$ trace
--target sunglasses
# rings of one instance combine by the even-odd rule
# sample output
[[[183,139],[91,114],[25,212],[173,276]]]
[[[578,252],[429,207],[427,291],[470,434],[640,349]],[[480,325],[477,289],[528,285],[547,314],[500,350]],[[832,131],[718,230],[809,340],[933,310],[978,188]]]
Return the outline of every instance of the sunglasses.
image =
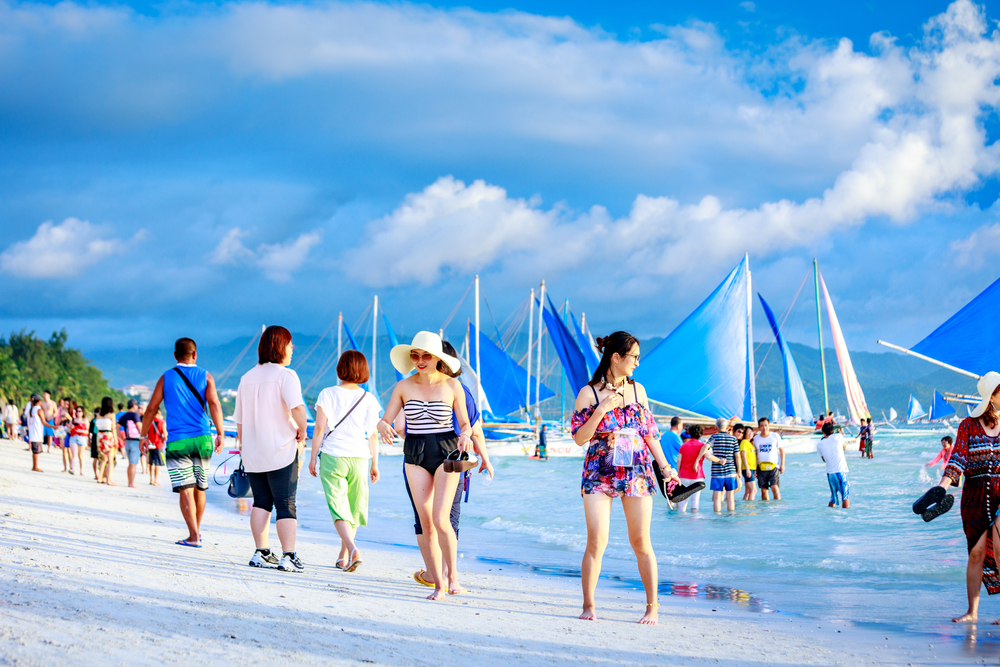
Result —
[[[411,350],[410,359],[415,362],[420,361],[429,362],[435,357],[429,353],[425,353],[421,354]]]

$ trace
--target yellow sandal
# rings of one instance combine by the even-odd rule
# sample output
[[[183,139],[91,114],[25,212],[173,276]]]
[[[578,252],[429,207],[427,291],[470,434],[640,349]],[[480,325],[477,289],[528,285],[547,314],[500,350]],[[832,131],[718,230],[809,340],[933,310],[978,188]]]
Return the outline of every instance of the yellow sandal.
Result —
[[[413,578],[417,583],[427,587],[435,588],[435,584],[432,582],[425,579],[423,575],[427,572],[422,569],[415,572],[414,571]]]

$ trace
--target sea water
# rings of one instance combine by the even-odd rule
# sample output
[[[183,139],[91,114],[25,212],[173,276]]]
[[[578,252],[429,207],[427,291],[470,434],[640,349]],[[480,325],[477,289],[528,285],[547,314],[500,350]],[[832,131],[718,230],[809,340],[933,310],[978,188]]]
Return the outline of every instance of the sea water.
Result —
[[[850,444],[847,453],[851,499],[850,509],[827,507],[830,495],[824,464],[816,453],[789,454],[781,481],[782,500],[743,502],[740,489],[735,512],[713,513],[710,490],[704,490],[699,513],[672,512],[662,497],[655,497],[651,534],[658,562],[661,594],[725,600],[750,612],[776,612],[896,631],[937,635],[936,639],[966,637],[966,629],[949,621],[966,610],[965,571],[967,552],[958,507],[928,524],[912,512],[911,504],[940,478],[940,467],[925,467],[941,447],[938,435],[910,437],[876,436],[873,460],[863,459]],[[478,559],[508,567],[577,577],[587,536],[579,488],[582,459],[554,458],[545,461],[497,456],[495,480],[487,487],[473,474],[469,502],[463,503],[459,547],[465,559]],[[413,546],[413,516],[402,482],[402,458],[385,456],[380,458],[381,481],[371,486],[369,526],[359,529],[360,540],[388,545]],[[640,586],[620,504],[614,503],[609,544],[603,563],[603,576]],[[310,528],[334,532],[319,482],[305,473],[298,494],[301,522]],[[985,620],[1000,618],[1000,601],[988,599],[984,589],[980,617]],[[992,632],[978,638],[990,642]]]

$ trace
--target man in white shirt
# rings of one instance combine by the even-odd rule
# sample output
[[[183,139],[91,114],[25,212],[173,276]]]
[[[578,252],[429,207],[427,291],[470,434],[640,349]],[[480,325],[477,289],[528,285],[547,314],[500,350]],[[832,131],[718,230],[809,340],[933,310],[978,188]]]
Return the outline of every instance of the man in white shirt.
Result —
[[[827,477],[831,492],[831,499],[828,506],[833,508],[841,500],[843,509],[850,508],[850,489],[847,477],[848,469],[844,452],[846,447],[843,435],[839,433],[834,433],[834,424],[831,420],[823,424],[822,430],[824,437],[817,445],[817,450],[822,460],[826,463]]]
[[[759,432],[752,441],[757,453],[758,475],[758,485],[761,491],[761,499],[765,501],[769,500],[769,493],[772,489],[775,501],[781,499],[779,484],[780,480],[780,473],[784,473],[785,455],[781,437],[778,433],[770,431],[770,425],[768,417],[762,417],[758,420]]]
[[[44,410],[41,397],[36,394],[32,396],[29,410],[28,423],[29,447],[32,453],[32,471],[37,472],[43,472],[38,465],[38,456],[42,451],[42,447],[45,436],[45,427],[50,424],[44,419]]]

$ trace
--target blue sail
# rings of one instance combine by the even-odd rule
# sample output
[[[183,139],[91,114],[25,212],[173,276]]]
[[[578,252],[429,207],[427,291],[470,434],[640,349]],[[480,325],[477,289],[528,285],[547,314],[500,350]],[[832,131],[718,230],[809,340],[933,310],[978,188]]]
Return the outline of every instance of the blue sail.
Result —
[[[933,420],[941,419],[951,414],[955,414],[955,410],[944,398],[937,390],[935,390],[931,408],[930,419]]]
[[[519,411],[524,405],[528,381],[535,382],[534,377],[529,378],[526,370],[486,336],[478,333],[474,326],[470,326],[470,359],[475,359],[477,343],[481,341],[480,358],[481,382],[494,416],[503,416]],[[540,395],[536,400],[541,401],[552,397],[556,394],[543,384],[539,388]]]
[[[781,352],[784,370],[785,390],[785,411],[788,415],[807,420],[811,419],[813,414],[799,373],[791,352],[785,340],[772,310],[758,291],[758,297],[775,337],[776,341]]]
[[[576,394],[589,382],[590,376],[587,372],[587,366],[582,352],[563,321],[557,315],[558,311],[554,306],[550,298],[546,297],[549,305],[548,309],[543,308],[544,319],[550,337],[565,371],[567,380],[572,391],[572,395],[575,399]]]
[[[600,362],[600,357],[588,337],[583,331],[572,312],[570,311],[570,318],[573,325],[575,335],[583,354],[588,373],[592,377],[596,369]]]
[[[645,355],[635,377],[643,383],[650,398],[681,409],[712,417],[740,416],[748,421],[753,418],[749,399],[753,391],[753,377],[749,370],[752,349],[748,324],[749,286],[748,261],[744,258],[706,300],[649,353]]]
[[[389,339],[390,345],[392,347],[399,345],[397,338],[393,329],[386,316],[384,311],[382,311],[383,321],[385,325]],[[394,368],[394,372],[398,382],[404,378],[403,374]]]
[[[1000,327],[992,326],[984,320],[984,313],[996,312],[1000,305],[1000,279],[998,279],[925,338],[911,348],[913,351],[964,370],[980,375],[1000,369]]]
[[[907,421],[912,421],[927,416],[927,414],[918,400],[911,394],[909,400]]]

